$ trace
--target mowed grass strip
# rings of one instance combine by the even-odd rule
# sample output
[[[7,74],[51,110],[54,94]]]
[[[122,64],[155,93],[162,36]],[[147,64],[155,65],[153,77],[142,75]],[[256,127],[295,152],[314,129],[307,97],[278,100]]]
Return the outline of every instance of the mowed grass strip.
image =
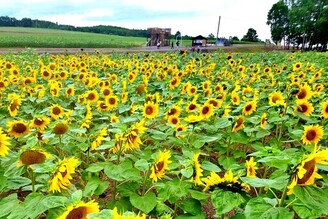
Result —
[[[56,48],[128,48],[141,46],[145,44],[146,40],[145,38],[137,37],[126,37],[122,36],[101,34],[70,31],[58,30],[52,29],[34,28],[12,27],[0,27],[0,47],[33,47]]]

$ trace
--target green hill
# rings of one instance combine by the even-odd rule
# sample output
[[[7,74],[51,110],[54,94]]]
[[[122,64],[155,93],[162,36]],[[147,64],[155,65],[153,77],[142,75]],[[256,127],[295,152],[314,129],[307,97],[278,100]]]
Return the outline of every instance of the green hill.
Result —
[[[54,48],[125,48],[138,47],[144,45],[147,39],[140,37],[129,37],[113,35],[91,33],[72,31],[61,30],[51,29],[35,28],[13,27],[0,27],[0,47],[18,47],[22,48],[26,47],[37,48],[35,47]]]

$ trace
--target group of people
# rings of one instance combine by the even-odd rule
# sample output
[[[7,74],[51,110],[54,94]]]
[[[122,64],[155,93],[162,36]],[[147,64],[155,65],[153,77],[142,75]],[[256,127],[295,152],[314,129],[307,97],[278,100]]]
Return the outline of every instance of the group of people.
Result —
[[[159,49],[161,47],[162,43],[161,41],[158,41],[156,44],[157,49]],[[150,40],[146,42],[146,46],[151,46],[151,41]],[[171,45],[171,49],[174,49],[174,43],[172,40]],[[175,43],[178,48],[180,44],[180,42],[179,41],[175,41],[177,42]]]

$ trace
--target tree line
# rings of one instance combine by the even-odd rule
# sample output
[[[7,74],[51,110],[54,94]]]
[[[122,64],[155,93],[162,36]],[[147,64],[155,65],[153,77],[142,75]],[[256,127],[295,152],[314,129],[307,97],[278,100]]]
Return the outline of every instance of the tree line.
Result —
[[[272,40],[276,43],[283,41],[288,47],[291,45],[298,48],[305,49],[311,49],[315,47],[323,50],[327,50],[328,38],[328,0],[280,0],[279,2],[275,3],[269,11],[267,17],[267,23],[270,27]]]
[[[147,30],[137,29],[130,29],[121,27],[106,25],[91,26],[77,27],[70,25],[64,25],[48,21],[41,20],[28,18],[23,18],[20,20],[13,17],[4,16],[0,16],[0,26],[11,27],[24,27],[43,28],[56,29],[74,31],[97,33],[116,35],[122,36],[147,37]]]

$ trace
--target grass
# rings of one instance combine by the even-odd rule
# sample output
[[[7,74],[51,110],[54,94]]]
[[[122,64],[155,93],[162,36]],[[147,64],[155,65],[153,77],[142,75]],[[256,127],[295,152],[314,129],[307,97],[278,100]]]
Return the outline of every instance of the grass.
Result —
[[[137,37],[127,37],[112,35],[89,33],[69,31],[49,29],[35,28],[11,27],[0,27],[0,47],[33,47],[56,48],[124,48],[128,48],[141,46],[145,44],[146,40],[145,38]]]

